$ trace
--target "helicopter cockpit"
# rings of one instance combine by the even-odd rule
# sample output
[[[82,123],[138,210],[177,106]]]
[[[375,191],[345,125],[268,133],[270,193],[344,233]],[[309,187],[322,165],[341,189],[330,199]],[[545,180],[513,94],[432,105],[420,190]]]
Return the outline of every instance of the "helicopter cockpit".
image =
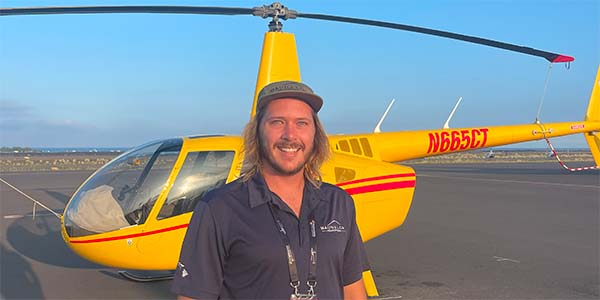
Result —
[[[85,236],[117,230],[132,226],[144,224],[160,196],[168,192],[156,218],[160,220],[193,211],[198,200],[207,192],[226,183],[234,156],[234,151],[191,151],[184,153],[185,157],[172,186],[168,182],[180,155],[184,139],[178,138],[148,143],[131,150],[116,158],[91,176],[73,196],[65,211],[64,223],[67,234],[71,237]]]

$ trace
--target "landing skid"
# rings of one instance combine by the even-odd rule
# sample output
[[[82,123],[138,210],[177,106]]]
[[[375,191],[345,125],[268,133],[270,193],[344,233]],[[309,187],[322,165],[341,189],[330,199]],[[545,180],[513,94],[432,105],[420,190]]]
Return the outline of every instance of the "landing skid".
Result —
[[[140,275],[131,273],[127,271],[118,271],[118,274],[129,280],[136,282],[153,282],[160,281],[169,280],[173,279],[173,276],[174,272],[170,272],[169,274],[159,275]]]

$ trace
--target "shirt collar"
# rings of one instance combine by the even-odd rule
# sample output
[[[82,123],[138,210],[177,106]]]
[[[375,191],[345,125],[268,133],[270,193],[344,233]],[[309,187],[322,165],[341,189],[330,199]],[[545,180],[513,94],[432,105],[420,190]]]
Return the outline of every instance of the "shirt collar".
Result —
[[[267,203],[270,199],[270,191],[261,173],[257,172],[251,179],[247,181],[248,195],[248,199],[250,207],[251,208]]]
[[[248,195],[248,199],[250,208],[253,208],[259,206],[268,202],[272,200],[271,193],[261,173],[257,172],[251,179],[247,181]],[[321,189],[314,186],[309,182],[305,181],[303,200],[308,200],[309,207],[313,208],[316,207],[319,201],[328,201],[330,200],[323,196]]]

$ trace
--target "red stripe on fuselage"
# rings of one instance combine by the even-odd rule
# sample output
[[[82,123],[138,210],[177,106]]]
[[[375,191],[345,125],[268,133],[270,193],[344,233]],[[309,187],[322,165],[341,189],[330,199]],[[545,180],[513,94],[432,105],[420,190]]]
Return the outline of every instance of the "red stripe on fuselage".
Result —
[[[359,179],[351,181],[343,182],[336,184],[337,186],[341,186],[358,183],[366,182],[371,181],[382,180],[386,179],[395,178],[408,177],[415,176],[415,173],[406,173],[402,174],[396,174],[380,176],[376,177],[366,178]]]
[[[411,187],[415,187],[415,180],[410,181],[393,182],[371,185],[346,189],[346,192],[351,195],[395,189]],[[69,242],[75,244],[86,243],[90,243],[111,241],[145,236],[179,229],[188,227],[188,224],[183,224],[172,227],[165,228],[157,230],[134,234],[96,239],[71,241]],[[369,178],[365,178],[346,182],[338,183],[337,186],[341,186],[358,183],[395,178],[408,177],[415,176],[415,173],[407,173],[403,174],[399,174],[387,175]]]
[[[82,240],[72,241],[71,239],[70,243],[76,244],[77,243],[88,243],[101,242],[118,240],[123,239],[132,238],[150,235],[175,230],[188,227],[188,224],[181,224],[183,225],[179,225],[172,227],[165,228],[157,230],[140,233],[121,236],[119,236],[103,238],[87,240]]]
[[[408,181],[392,182],[377,184],[358,187],[354,188],[350,188],[345,190],[348,194],[353,195],[374,192],[390,190],[404,188],[415,187],[416,180],[410,180]]]

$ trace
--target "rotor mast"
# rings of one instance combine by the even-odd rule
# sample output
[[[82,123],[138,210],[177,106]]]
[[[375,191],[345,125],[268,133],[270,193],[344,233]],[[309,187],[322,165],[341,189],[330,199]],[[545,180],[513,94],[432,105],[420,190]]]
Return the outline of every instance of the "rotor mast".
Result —
[[[266,5],[259,7],[254,7],[252,15],[264,18],[273,18],[269,25],[269,31],[265,33],[264,37],[261,58],[257,78],[252,108],[250,114],[251,119],[256,114],[257,100],[260,90],[269,83],[284,80],[289,80],[301,82],[299,62],[296,47],[294,34],[282,32],[282,25],[281,20],[284,20],[296,18],[297,12],[289,9],[278,2],[275,2],[270,5]]]

